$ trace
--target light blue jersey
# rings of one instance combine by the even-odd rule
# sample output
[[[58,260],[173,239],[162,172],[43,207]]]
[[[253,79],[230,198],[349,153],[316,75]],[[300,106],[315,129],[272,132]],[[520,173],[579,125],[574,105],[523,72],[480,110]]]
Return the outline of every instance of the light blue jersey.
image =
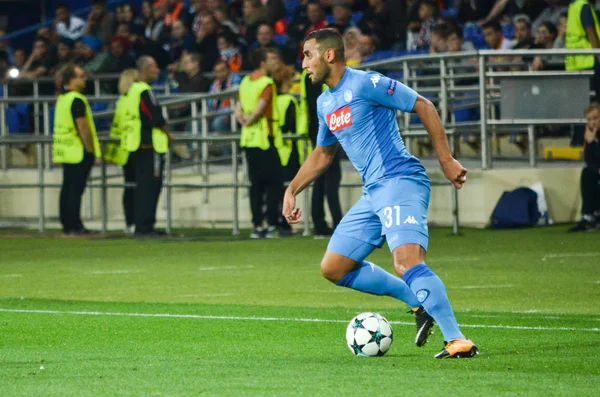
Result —
[[[419,95],[413,90],[394,80],[375,72],[365,72],[347,68],[336,88],[326,90],[317,100],[319,123],[317,145],[329,146],[339,142],[364,181],[363,196],[350,210],[336,228],[328,247],[332,251],[361,262],[377,247],[382,246],[385,237],[391,251],[402,244],[420,244],[426,251],[428,244],[427,210],[430,196],[430,184],[424,168],[417,158],[408,153],[399,132],[396,116],[396,110],[411,112]]]
[[[317,100],[317,109],[319,121],[317,145],[328,146],[339,142],[350,160],[359,173],[366,187],[384,179],[411,175],[425,170],[417,158],[408,153],[401,138],[396,118],[396,109],[405,112],[412,111],[418,95],[415,91],[396,81],[376,72],[367,72],[355,70],[348,67],[336,88],[326,90]]]

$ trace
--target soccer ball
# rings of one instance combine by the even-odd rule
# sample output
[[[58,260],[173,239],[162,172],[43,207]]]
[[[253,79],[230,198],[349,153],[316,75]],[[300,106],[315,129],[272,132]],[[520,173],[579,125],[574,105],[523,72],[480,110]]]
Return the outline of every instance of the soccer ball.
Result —
[[[368,313],[362,313],[353,318],[348,325],[346,333],[346,342],[351,352],[357,356],[362,357],[373,357],[382,356],[387,352],[391,345],[393,340],[393,332],[390,324],[384,317],[377,313]]]

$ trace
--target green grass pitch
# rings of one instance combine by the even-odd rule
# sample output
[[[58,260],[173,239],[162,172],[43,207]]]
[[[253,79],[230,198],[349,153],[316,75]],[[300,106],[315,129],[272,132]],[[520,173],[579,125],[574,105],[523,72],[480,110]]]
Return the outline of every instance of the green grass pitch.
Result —
[[[333,286],[320,276],[319,263],[328,241],[299,237],[269,241],[253,241],[229,237],[226,231],[200,231],[166,241],[123,239],[74,240],[51,237],[22,238],[7,232],[0,233],[0,396],[383,396],[600,395],[600,233],[567,234],[565,226],[513,231],[463,230],[461,237],[452,236],[448,229],[432,229],[428,263],[444,281],[463,332],[480,346],[480,356],[471,360],[433,360],[444,342],[438,328],[424,348],[413,345],[415,326],[403,303],[384,297],[371,296]],[[344,336],[348,320],[363,311],[377,311],[393,323],[394,343],[386,356],[379,358],[355,358],[347,348]],[[369,258],[391,272],[391,257],[385,246]]]

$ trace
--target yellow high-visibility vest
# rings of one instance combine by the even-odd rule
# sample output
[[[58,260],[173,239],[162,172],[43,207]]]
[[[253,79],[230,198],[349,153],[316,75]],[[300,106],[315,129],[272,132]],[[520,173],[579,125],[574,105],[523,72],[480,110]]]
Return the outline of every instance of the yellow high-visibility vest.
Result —
[[[123,110],[119,117],[119,125],[121,129],[121,139],[122,147],[129,152],[134,152],[138,150],[141,142],[141,132],[142,124],[140,112],[140,105],[142,93],[147,90],[151,90],[151,86],[144,82],[134,82],[127,93],[122,99],[123,103]],[[155,151],[159,153],[166,153],[169,145],[167,134],[159,128],[152,128],[152,144]]]
[[[277,103],[278,113],[280,116],[280,120],[279,124],[283,135],[286,134],[294,134],[308,136],[308,131],[301,133],[299,127],[300,119],[299,115],[300,111],[298,102],[294,96],[289,94],[281,94],[277,96]],[[305,160],[305,148],[308,148],[306,155],[310,154],[312,147],[306,140],[297,140],[295,141],[282,139],[282,145],[277,148],[280,158],[281,163],[283,166],[287,166],[293,150],[293,146],[296,145],[298,152],[298,156],[299,164],[303,164]],[[292,102],[295,106],[295,131],[287,131],[283,130],[286,115],[289,107]]]
[[[264,114],[258,121],[251,125],[243,126],[241,132],[241,139],[240,146],[243,148],[259,148],[266,151],[270,147],[269,136],[269,121],[271,124],[271,129],[276,147],[282,146],[281,133],[279,125],[276,101],[277,96],[274,82],[270,77],[264,76],[254,80],[251,80],[249,75],[244,77],[240,84],[239,91],[239,98],[242,109],[245,114],[252,114],[258,105],[261,94],[266,87],[272,85],[272,119],[270,122]]]
[[[76,124],[71,112],[73,101],[77,98],[82,100],[85,106],[86,118],[92,139],[94,154],[97,158],[101,156],[101,151],[90,107],[88,102],[84,95],[75,91],[70,91],[59,96],[56,103],[55,113],[53,143],[53,161],[57,163],[76,164],[80,163],[83,159],[84,153],[84,146],[77,129]]]
[[[106,161],[122,166],[127,164],[129,157],[129,153],[123,145],[122,141],[118,143],[111,143],[107,145],[104,157]],[[120,139],[122,135],[122,126],[120,122],[126,101],[124,99],[125,96],[121,96],[117,102],[110,133],[110,137]]]
[[[592,49],[592,43],[587,39],[587,34],[581,22],[581,12],[584,5],[589,5],[588,0],[577,0],[569,5],[567,20],[565,45],[567,49]],[[586,70],[593,69],[595,61],[595,56],[589,55],[577,55],[575,56],[569,56],[565,57],[565,69],[569,71],[572,70]],[[597,35],[600,37],[600,26],[594,8],[590,6],[591,13],[594,20],[594,24]]]

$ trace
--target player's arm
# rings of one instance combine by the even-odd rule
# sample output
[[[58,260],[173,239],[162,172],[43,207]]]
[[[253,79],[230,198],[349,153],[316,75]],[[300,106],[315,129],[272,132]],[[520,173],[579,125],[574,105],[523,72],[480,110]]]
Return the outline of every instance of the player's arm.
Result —
[[[85,151],[89,153],[94,153],[93,143],[92,138],[90,127],[87,120],[86,113],[86,109],[84,103],[81,99],[77,98],[72,103],[71,111],[73,118],[75,122],[76,127],[79,134],[83,143]]]
[[[301,192],[309,185],[326,171],[333,161],[339,144],[335,144],[330,146],[321,146],[317,145],[313,152],[308,157],[288,187],[288,191],[295,196]]]
[[[338,147],[338,141],[329,129],[322,114],[317,110],[319,122],[319,129],[317,137],[317,144],[314,150],[308,157],[286,190],[284,195],[282,213],[288,223],[293,224],[298,223],[301,215],[300,209],[296,208],[296,201],[295,197],[307,187],[311,183],[324,173],[333,161]],[[322,108],[318,104],[317,109]]]
[[[285,192],[283,203],[282,214],[289,224],[295,224],[299,222],[302,212],[299,208],[296,208],[296,195],[303,191],[311,183],[324,173],[333,161],[338,145],[337,143],[329,146],[323,146],[317,145],[313,152],[309,156],[289,185]]]
[[[460,189],[466,180],[466,175],[467,171],[451,154],[446,134],[440,118],[434,105],[427,99],[419,95],[412,110],[417,113],[420,119],[432,140],[442,169],[446,177],[454,184],[457,189]]]

